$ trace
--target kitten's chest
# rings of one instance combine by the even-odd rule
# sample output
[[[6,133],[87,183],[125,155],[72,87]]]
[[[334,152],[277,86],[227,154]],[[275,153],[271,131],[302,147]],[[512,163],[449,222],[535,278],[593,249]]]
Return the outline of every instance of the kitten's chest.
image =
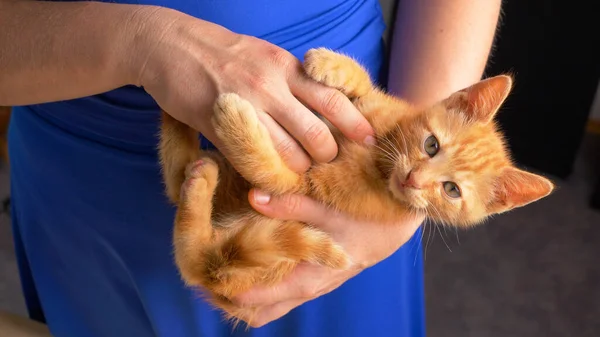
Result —
[[[351,214],[358,218],[377,220],[386,220],[397,217],[398,204],[392,197],[387,188],[387,183],[381,176],[375,165],[374,156],[364,146],[352,143],[342,145],[337,159],[330,163],[317,165],[311,169],[308,175],[311,186],[311,196],[328,204],[341,211]]]

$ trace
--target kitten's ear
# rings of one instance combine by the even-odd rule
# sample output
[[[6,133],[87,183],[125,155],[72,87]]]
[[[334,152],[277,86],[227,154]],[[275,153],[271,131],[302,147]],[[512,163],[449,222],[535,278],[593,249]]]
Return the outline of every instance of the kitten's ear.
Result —
[[[549,180],[541,176],[518,169],[514,167],[507,167],[497,179],[494,189],[494,198],[487,206],[488,211],[492,214],[505,212],[518,207],[521,207],[547,196],[554,190],[554,184]]]
[[[492,120],[512,89],[513,81],[512,77],[508,75],[498,75],[478,82],[466,88],[456,92],[446,99],[444,102],[447,107],[456,109],[467,115],[471,119],[484,123],[488,123]]]

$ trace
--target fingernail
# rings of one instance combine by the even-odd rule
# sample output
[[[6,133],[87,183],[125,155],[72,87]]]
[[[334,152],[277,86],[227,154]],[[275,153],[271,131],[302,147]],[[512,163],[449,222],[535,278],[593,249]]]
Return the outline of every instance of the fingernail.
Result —
[[[369,135],[370,136],[365,137],[364,142],[365,143],[368,145],[375,145],[376,143],[376,141],[374,137]]]
[[[255,190],[254,193],[254,199],[257,204],[264,205],[269,203],[271,196],[268,194],[264,192],[259,190]]]

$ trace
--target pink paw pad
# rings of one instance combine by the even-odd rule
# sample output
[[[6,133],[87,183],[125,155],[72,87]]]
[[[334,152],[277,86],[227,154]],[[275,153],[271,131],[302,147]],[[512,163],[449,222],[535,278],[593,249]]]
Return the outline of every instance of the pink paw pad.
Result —
[[[195,177],[200,169],[205,163],[203,160],[198,160],[187,167],[186,174],[186,178],[191,178]]]
[[[180,196],[182,199],[191,186],[195,178],[197,178],[197,173],[198,175],[200,168],[206,163],[202,160],[199,160],[189,165],[186,171],[186,178],[182,185],[182,187],[180,192]]]
[[[198,160],[194,163],[193,163],[192,167],[194,170],[201,166],[202,166],[206,163],[204,161],[200,159],[201,160]]]

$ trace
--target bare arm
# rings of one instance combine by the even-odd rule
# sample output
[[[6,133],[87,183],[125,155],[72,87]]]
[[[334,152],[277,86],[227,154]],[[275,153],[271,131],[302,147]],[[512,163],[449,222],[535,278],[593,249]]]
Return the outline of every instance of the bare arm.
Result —
[[[401,0],[399,6],[393,34],[389,81],[388,85],[391,92],[419,105],[427,105],[445,97],[454,91],[464,88],[481,79],[492,45],[500,12],[501,0]]]
[[[213,103],[217,95],[224,92],[236,92],[264,112],[261,119],[268,129],[278,150],[290,166],[299,171],[307,170],[311,158],[322,163],[330,160],[337,155],[337,145],[327,126],[303,105],[302,101],[327,118],[349,138],[359,141],[367,140],[372,131],[371,126],[346,97],[336,90],[319,85],[304,76],[297,58],[287,51],[266,41],[234,33],[219,25],[198,19],[178,11],[160,7],[94,2],[61,2],[0,0],[0,106],[24,105],[79,98],[108,91],[129,84],[141,86],[153,97],[160,107],[177,119],[194,128],[219,146],[219,142],[210,123]]]
[[[130,63],[135,61],[130,58],[137,54],[130,51],[137,46],[135,30],[140,28],[140,22],[152,15],[152,8],[139,6],[90,2],[0,1],[0,44],[2,48],[0,52],[0,105],[21,105],[81,97],[106,91],[133,82]]]
[[[500,8],[500,0],[401,0],[394,34],[389,79],[389,91],[419,105],[427,105],[479,80],[482,75],[491,47]],[[303,196],[288,195],[282,197],[250,198],[253,208],[269,217],[299,221],[316,225],[327,231],[350,252],[356,248],[356,262],[361,260],[360,254],[374,254],[373,246],[388,249],[392,253],[411,238],[422,222],[422,218],[405,219],[394,226],[359,222]],[[294,308],[339,286],[360,271],[352,268],[338,273],[312,266],[295,270],[292,277],[275,287],[254,289],[242,296],[241,303],[247,306],[263,304],[255,317],[254,326],[261,326],[286,314]],[[366,247],[363,242],[370,242]],[[383,253],[379,260],[385,258]]]

